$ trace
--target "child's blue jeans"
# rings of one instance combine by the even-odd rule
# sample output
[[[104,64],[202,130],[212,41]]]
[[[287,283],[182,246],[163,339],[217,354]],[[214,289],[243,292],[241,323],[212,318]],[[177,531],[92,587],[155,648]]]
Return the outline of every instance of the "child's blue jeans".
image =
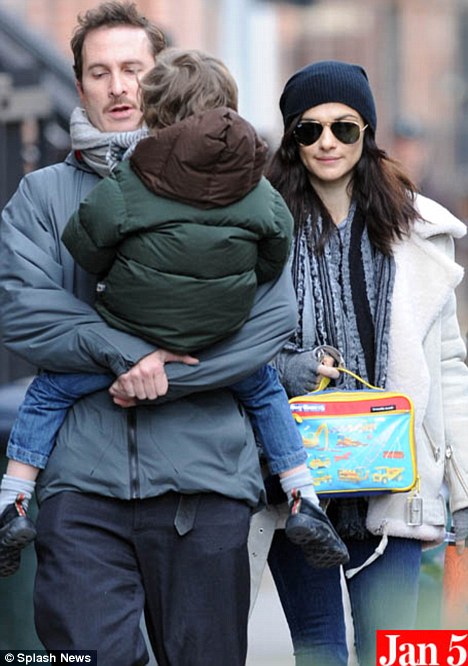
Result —
[[[302,464],[306,461],[307,457],[299,430],[292,416],[287,396],[274,368],[265,365],[251,375],[230,387],[242,404],[249,415],[253,427],[258,441],[261,445],[272,474],[277,474]]]
[[[11,432],[7,448],[7,457],[41,469],[45,467],[57,434],[67,414],[68,409],[80,398],[88,394],[108,388],[114,380],[114,376],[110,374],[64,374],[44,372],[35,377],[28,389]],[[299,431],[293,419],[286,394],[273,367],[263,366],[253,374],[230,387],[244,406],[250,417],[256,434],[263,448],[271,473],[276,474],[304,463],[307,457]]]
[[[74,373],[67,374],[43,372],[35,377],[27,390],[11,432],[7,447],[7,457],[43,469],[46,465],[50,454],[55,443],[56,436],[65,419],[69,408],[80,398],[91,393],[110,387],[115,378],[112,374],[96,374]]]

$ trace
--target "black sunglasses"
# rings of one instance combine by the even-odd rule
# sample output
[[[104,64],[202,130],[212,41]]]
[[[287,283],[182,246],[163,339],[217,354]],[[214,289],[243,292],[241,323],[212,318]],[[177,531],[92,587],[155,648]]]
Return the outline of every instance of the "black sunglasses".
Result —
[[[325,126],[330,127],[332,133],[341,143],[348,144],[355,144],[359,139],[361,134],[368,126],[361,127],[357,122],[351,121],[338,121],[323,123],[316,121],[301,121],[294,130],[293,135],[297,142],[306,146],[314,144],[320,137]]]

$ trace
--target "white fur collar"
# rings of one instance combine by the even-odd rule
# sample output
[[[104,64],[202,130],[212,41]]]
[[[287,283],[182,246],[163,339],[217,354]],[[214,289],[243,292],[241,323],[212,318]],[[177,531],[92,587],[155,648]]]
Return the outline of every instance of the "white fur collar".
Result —
[[[423,342],[430,327],[440,315],[456,287],[463,278],[463,270],[453,259],[450,252],[450,242],[448,238],[444,240],[443,236],[462,237],[466,232],[466,227],[446,209],[435,202],[424,197],[418,197],[417,206],[425,220],[417,222],[410,237],[396,243],[394,249],[396,271],[392,305],[388,369],[388,387],[404,391],[413,397],[417,414],[423,415],[427,404],[430,382],[429,371],[423,349]],[[434,242],[437,235],[441,237],[441,243]]]
[[[422,195],[418,195],[416,201],[416,207],[423,219],[416,222],[414,227],[414,231],[423,238],[428,238],[443,233],[448,234],[457,239],[463,237],[467,232],[467,228],[465,224],[458,219],[448,210],[440,204]]]

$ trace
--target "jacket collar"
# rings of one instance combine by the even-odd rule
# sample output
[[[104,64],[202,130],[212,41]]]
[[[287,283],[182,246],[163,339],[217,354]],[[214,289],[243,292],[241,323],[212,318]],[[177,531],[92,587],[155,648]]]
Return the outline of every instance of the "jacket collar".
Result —
[[[67,165],[72,166],[80,170],[97,175],[95,171],[94,171],[86,164],[82,158],[79,150],[71,150],[67,155],[64,161]]]
[[[429,238],[436,235],[443,234],[448,234],[457,239],[462,238],[467,232],[467,228],[465,224],[458,219],[448,210],[440,204],[422,195],[418,195],[416,199],[416,207],[420,214],[422,219],[417,221],[414,226],[414,232],[422,238]]]
[[[451,293],[463,279],[464,269],[453,260],[453,239],[462,238],[466,233],[466,226],[444,207],[432,200],[419,195],[416,204],[422,218],[416,222],[410,237],[394,245],[394,253],[397,270],[397,282],[395,286],[395,298],[398,299],[399,293],[406,291],[408,296],[413,296],[411,304],[415,317],[415,325],[423,337],[432,323],[440,313]]]
[[[427,403],[430,383],[430,375],[425,356],[423,343],[429,330],[451,298],[454,290],[463,278],[463,269],[453,259],[453,237],[460,238],[466,233],[465,225],[439,204],[423,197],[418,197],[417,204],[423,219],[416,223],[410,236],[395,244],[394,249],[396,272],[392,304],[388,373],[388,386],[405,392],[412,396],[416,406],[418,418],[422,418]]]

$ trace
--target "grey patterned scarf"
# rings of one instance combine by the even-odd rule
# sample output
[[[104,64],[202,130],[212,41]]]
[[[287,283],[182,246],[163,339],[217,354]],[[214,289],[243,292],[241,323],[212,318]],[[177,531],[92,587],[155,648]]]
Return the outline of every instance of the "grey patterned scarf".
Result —
[[[296,236],[292,254],[292,274],[297,296],[299,318],[297,331],[286,347],[296,351],[310,350],[321,344],[329,344],[339,349],[344,357],[346,367],[377,386],[384,388],[386,382],[391,302],[394,283],[395,268],[393,259],[382,254],[371,244],[362,213],[353,204],[346,220],[336,228],[325,246],[323,254],[318,255],[314,252],[321,230],[321,220],[314,226],[309,218]],[[331,499],[327,511],[338,532],[343,538],[364,539],[369,535],[365,525],[367,506],[366,497]],[[341,375],[340,388],[350,389],[363,388],[360,384],[347,375]]]
[[[296,235],[291,256],[293,281],[295,286],[298,308],[298,328],[286,348],[295,351],[308,351],[321,344],[329,344],[339,349],[344,357],[346,367],[370,382],[384,388],[387,374],[388,341],[395,270],[393,259],[382,254],[370,243],[363,214],[352,205],[346,220],[337,227],[325,245],[323,254],[317,255],[315,251],[321,230],[321,220],[313,226],[310,216]],[[327,511],[338,532],[343,538],[364,539],[368,536],[365,524],[367,509],[366,497],[331,499]],[[352,389],[363,387],[348,375],[341,375],[339,389]]]
[[[71,115],[70,130],[72,149],[79,151],[85,163],[94,171],[102,177],[109,175],[118,163],[129,156],[138,142],[149,134],[146,128],[120,133],[102,132],[91,124],[85,110],[80,107],[76,107]]]
[[[334,232],[326,244],[323,253],[318,256],[314,251],[320,234],[321,222],[313,226],[310,216],[296,236],[292,253],[292,273],[296,291],[299,317],[297,330],[286,348],[296,351],[310,350],[321,344],[332,345],[340,350],[349,369],[381,387],[385,386],[387,370],[388,340],[395,269],[393,259],[384,255],[374,248],[369,239],[363,215],[352,206],[348,217]],[[355,380],[345,375],[339,387],[356,388]]]

